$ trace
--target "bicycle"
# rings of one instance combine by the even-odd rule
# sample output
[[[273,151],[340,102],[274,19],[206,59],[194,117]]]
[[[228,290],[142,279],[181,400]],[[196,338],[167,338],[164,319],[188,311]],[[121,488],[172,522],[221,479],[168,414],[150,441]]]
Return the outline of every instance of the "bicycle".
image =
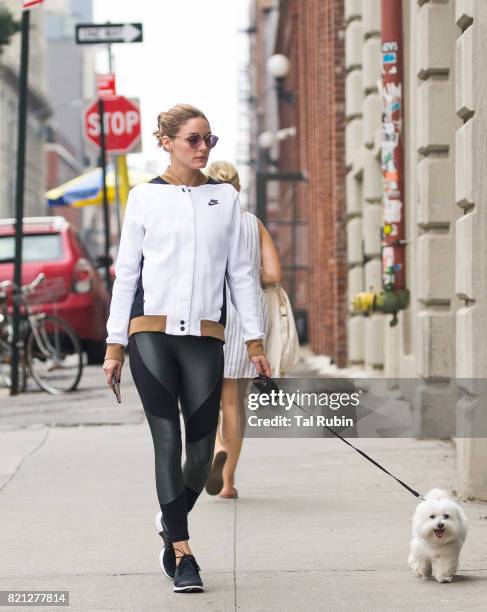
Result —
[[[54,395],[72,391],[76,388],[81,378],[83,367],[82,353],[79,339],[70,325],[61,318],[43,313],[35,313],[29,304],[28,297],[46,278],[44,273],[40,273],[30,284],[21,287],[19,294],[21,310],[19,350],[19,390],[25,391],[29,375],[40,388]],[[9,367],[11,363],[13,342],[13,333],[12,316],[8,311],[8,290],[17,288],[13,281],[8,280],[0,283],[0,365]],[[11,386],[10,376],[3,374],[5,386]]]

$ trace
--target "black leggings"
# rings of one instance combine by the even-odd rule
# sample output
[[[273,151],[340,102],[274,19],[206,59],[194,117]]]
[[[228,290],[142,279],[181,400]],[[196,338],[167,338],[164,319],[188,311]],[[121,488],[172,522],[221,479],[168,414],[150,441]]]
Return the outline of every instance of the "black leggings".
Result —
[[[224,367],[223,341],[207,336],[179,336],[158,332],[138,332],[131,335],[128,342],[131,372],[143,405],[152,435],[155,454],[155,470],[157,494],[165,525],[172,541],[189,540],[187,514],[191,510],[204,487],[211,469],[220,404]],[[181,467],[182,446],[178,398],[180,403],[185,426],[186,458],[185,465]]]

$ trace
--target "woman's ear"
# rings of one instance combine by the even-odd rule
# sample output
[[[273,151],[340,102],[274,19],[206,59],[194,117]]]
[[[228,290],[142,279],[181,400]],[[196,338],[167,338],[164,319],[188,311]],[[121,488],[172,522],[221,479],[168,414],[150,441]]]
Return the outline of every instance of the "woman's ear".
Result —
[[[172,148],[172,144],[170,139],[167,135],[163,135],[165,136],[162,136],[161,143],[163,150],[167,152],[171,152]]]

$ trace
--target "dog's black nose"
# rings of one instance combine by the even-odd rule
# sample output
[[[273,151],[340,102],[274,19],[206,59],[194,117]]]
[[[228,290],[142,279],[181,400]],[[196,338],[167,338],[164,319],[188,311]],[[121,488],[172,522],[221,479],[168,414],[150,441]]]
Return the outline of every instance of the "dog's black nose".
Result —
[[[443,529],[444,525],[444,523],[442,522],[438,522],[437,527],[437,528],[442,529]]]

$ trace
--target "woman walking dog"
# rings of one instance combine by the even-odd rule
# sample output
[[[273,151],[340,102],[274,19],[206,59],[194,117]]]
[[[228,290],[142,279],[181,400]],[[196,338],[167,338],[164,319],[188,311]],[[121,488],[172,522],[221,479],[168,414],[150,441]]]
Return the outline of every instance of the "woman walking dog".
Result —
[[[204,114],[190,105],[178,105],[158,116],[158,129],[154,132],[160,146],[170,153],[170,165],[164,174],[133,188],[129,194],[115,270],[116,274],[108,323],[107,351],[103,368],[110,387],[119,380],[124,360],[124,348],[128,346],[130,368],[148,421],[154,443],[156,487],[161,511],[156,520],[165,545],[161,558],[162,569],[173,579],[175,592],[203,591],[198,565],[190,548],[187,516],[204,487],[211,469],[217,426],[224,369],[224,329],[226,321],[226,284],[241,320],[248,357],[253,363],[256,372],[270,376],[270,368],[263,347],[264,331],[260,323],[257,296],[242,232],[238,194],[231,185],[215,182],[202,172],[217,141]],[[181,468],[182,447],[178,401],[181,406],[185,429],[186,461]]]

